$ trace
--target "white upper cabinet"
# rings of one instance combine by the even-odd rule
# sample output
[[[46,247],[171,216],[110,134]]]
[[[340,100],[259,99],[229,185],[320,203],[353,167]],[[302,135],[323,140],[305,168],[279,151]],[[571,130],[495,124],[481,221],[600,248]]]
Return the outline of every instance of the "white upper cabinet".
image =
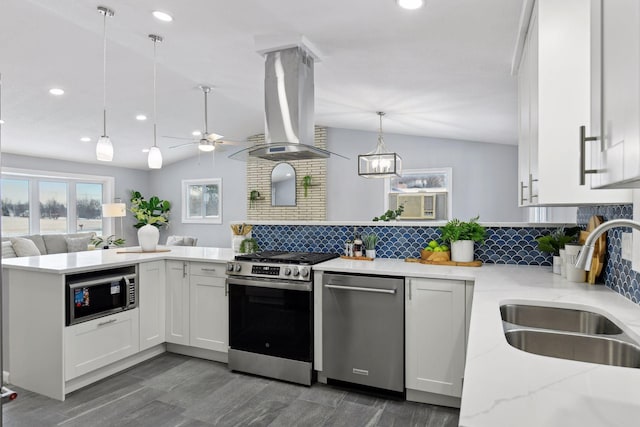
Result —
[[[592,186],[607,188],[640,188],[640,3],[636,0],[591,0],[591,60],[592,84],[591,115],[592,121],[591,136],[598,139],[593,143],[592,152],[595,160]]]
[[[586,185],[580,185],[580,127],[585,126],[590,133],[591,71],[590,38],[591,15],[589,2],[582,0],[536,0],[533,6],[527,29],[518,69],[519,172],[518,195],[519,206],[572,206],[586,204],[631,203],[631,192],[626,190],[592,190],[590,183],[591,174],[587,175]],[[597,145],[597,141],[588,141],[586,146],[585,163],[587,169],[592,169],[592,145]]]

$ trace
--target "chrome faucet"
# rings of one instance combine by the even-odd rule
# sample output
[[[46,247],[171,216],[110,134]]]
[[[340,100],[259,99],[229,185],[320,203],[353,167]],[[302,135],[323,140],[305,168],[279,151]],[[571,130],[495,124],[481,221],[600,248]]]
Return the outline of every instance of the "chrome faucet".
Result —
[[[627,219],[615,219],[606,222],[598,226],[590,233],[580,251],[576,261],[575,267],[579,269],[583,269],[586,271],[590,271],[591,263],[594,251],[594,246],[596,239],[609,229],[617,227],[629,227],[640,231],[640,222]]]

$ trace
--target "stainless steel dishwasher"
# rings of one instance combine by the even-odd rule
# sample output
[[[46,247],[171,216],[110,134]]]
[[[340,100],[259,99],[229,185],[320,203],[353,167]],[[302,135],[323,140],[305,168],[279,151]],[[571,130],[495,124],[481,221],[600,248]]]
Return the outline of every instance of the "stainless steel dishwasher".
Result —
[[[323,373],[327,378],[342,381],[404,393],[404,279],[397,277],[356,275],[325,273],[323,277],[323,324]]]

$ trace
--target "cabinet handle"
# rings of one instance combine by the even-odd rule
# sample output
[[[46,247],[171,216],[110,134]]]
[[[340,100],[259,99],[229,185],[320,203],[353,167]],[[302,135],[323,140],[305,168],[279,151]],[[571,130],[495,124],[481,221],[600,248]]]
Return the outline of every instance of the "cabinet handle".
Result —
[[[532,204],[533,202],[533,198],[538,198],[538,196],[536,193],[534,196],[533,191],[533,184],[534,182],[538,182],[538,179],[533,179],[533,175],[531,174],[529,174],[529,183],[528,187],[529,191],[529,200]]]
[[[185,262],[183,262],[183,278],[186,277],[187,277],[187,263]]]
[[[412,282],[410,278],[408,281],[408,295],[410,302],[412,298]]]
[[[596,141],[600,138],[596,136],[586,137],[586,131],[585,126],[580,126],[580,150],[579,167],[580,165],[579,185],[585,185],[586,174],[592,174],[599,173],[599,170],[595,169],[586,169],[586,141]]]
[[[528,201],[528,199],[524,198],[524,189],[529,187],[527,186],[525,186],[523,181],[520,181],[520,202],[521,206],[526,201]]]
[[[215,272],[217,270],[214,268],[201,268],[201,271],[211,272]]]
[[[116,322],[118,320],[114,318],[112,319],[110,319],[110,320],[98,323],[97,327],[98,326],[99,327]]]
[[[228,284],[225,280],[225,297],[228,296]]]

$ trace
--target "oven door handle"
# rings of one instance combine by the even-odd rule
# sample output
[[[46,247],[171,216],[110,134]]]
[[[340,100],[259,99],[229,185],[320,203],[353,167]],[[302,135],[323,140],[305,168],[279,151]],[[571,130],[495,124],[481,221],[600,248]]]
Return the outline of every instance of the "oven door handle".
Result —
[[[312,287],[311,282],[299,281],[301,282],[288,282],[271,279],[254,278],[248,279],[234,277],[226,280],[226,285],[233,285],[250,286],[279,289],[299,291],[312,292]]]
[[[357,291],[375,293],[395,294],[397,289],[384,289],[374,288],[362,287],[346,286],[340,285],[324,284],[325,288],[336,289],[340,290],[353,291]]]

